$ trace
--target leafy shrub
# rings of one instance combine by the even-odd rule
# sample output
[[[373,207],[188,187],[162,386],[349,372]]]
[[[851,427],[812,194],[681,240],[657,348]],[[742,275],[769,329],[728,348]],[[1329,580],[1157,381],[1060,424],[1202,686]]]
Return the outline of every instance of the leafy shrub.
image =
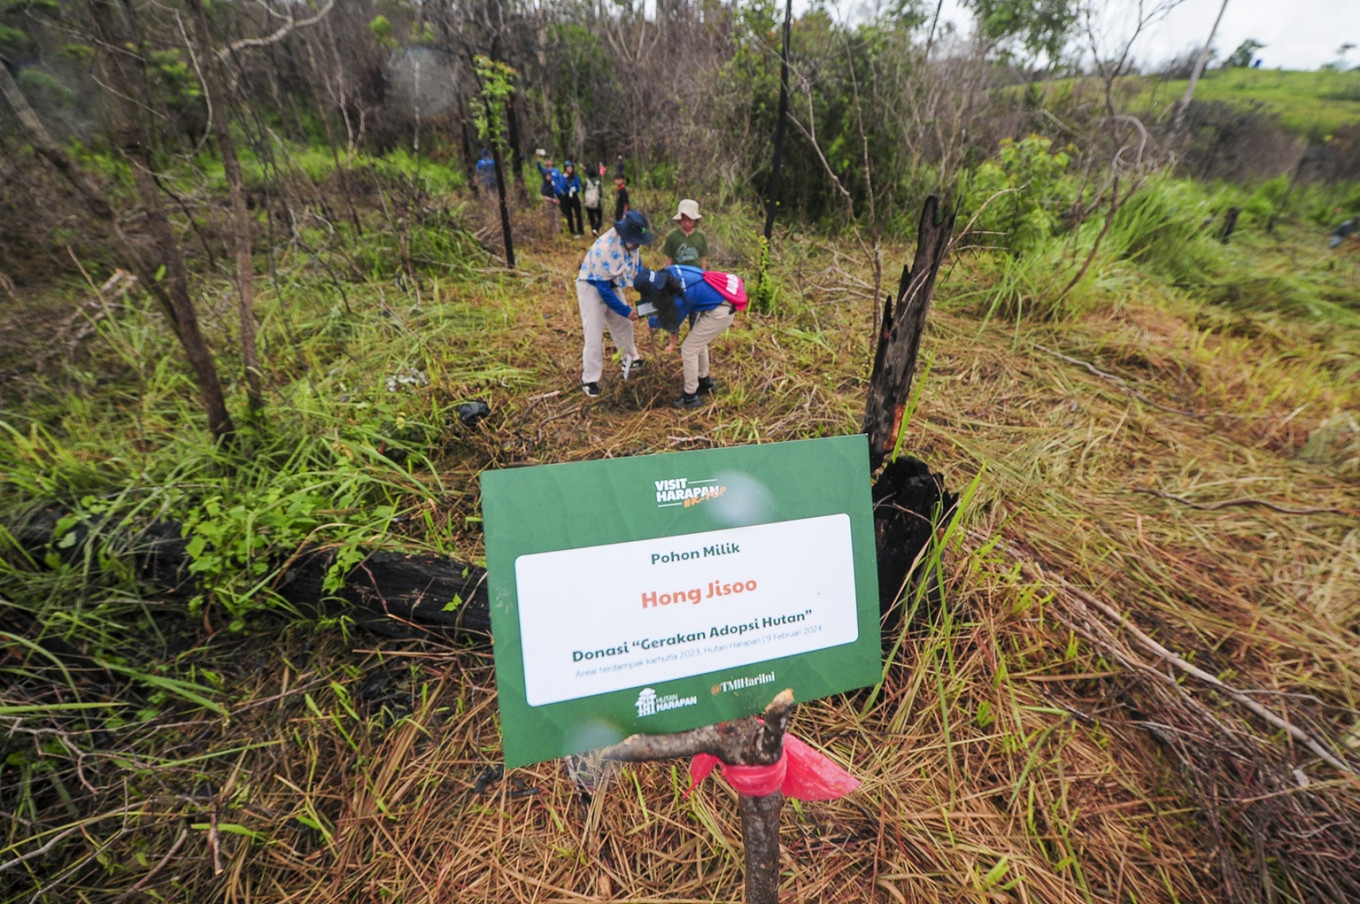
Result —
[[[1072,158],[1067,149],[1053,151],[1051,139],[1031,134],[1019,142],[1008,139],[1002,141],[997,159],[985,161],[972,172],[961,177],[958,189],[961,202],[961,217],[966,221],[976,215],[973,231],[988,234],[983,244],[997,245],[1018,253],[1036,250],[1059,229],[1060,213],[1074,198],[1077,189],[1063,178]]]
[[[370,168],[374,174],[384,180],[405,181],[416,184],[427,193],[433,195],[446,194],[467,187],[461,169],[435,163],[427,159],[412,155],[404,149],[397,149],[378,157],[361,156],[359,163]]]

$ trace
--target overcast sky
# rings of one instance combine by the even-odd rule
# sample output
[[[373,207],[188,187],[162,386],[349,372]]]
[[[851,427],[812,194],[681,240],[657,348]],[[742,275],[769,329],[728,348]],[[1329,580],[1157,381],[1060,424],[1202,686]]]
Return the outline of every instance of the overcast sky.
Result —
[[[1346,41],[1358,45],[1347,58],[1351,67],[1360,66],[1360,0],[1229,0],[1213,44],[1221,60],[1248,38],[1267,45],[1256,53],[1265,68],[1314,69],[1337,58],[1336,50]],[[1185,0],[1167,18],[1138,40],[1133,57],[1147,68],[1203,45],[1223,0]],[[954,21],[962,33],[971,30],[972,16],[963,9],[959,0],[945,0],[941,19]],[[1134,0],[1110,0],[1111,9],[1134,9]]]

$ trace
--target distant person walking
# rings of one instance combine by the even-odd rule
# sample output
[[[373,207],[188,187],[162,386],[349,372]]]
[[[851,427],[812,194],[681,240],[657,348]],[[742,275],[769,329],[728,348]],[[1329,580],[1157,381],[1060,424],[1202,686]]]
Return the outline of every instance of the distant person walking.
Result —
[[[584,236],[584,225],[582,217],[581,194],[581,184],[572,161],[566,160],[560,177],[557,183],[558,200],[570,234],[575,237]]]
[[[640,211],[630,211],[593,242],[578,271],[576,289],[584,337],[582,357],[582,389],[586,396],[595,397],[601,394],[599,382],[603,371],[603,334],[607,325],[615,345],[626,358],[626,366],[636,369],[644,365],[634,342],[633,324],[637,319],[637,313],[617,295],[616,289],[632,287],[640,266],[640,246],[651,244],[652,236],[647,219]]]
[[[603,220],[603,194],[600,175],[604,168],[603,163],[599,163],[599,169],[595,172],[587,171],[582,196],[586,216],[593,236],[598,236]]]
[[[488,148],[482,148],[480,157],[476,163],[476,176],[480,191],[484,197],[496,194],[497,182],[495,167],[495,162]]]
[[[630,209],[630,201],[625,177],[621,175],[616,175],[615,180],[615,221],[622,220],[624,216]]]
[[[536,164],[541,175],[540,190],[540,195],[544,203],[550,237],[556,228],[557,216],[559,203],[557,197],[557,180],[561,175],[553,164],[551,157],[547,155],[543,149],[536,149]]]

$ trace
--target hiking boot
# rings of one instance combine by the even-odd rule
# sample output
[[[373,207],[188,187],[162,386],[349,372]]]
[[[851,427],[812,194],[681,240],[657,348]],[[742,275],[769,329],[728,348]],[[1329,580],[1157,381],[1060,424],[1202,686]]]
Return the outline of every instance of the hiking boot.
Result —
[[[582,384],[582,388],[585,395],[589,397],[597,397],[601,395],[601,390],[597,382],[591,382]]]
[[[695,408],[701,405],[702,401],[698,393],[683,393],[672,402],[674,406],[680,408]]]
[[[716,382],[710,377],[705,376],[699,378],[698,382],[697,393],[701,395],[708,395],[713,393],[716,388]]]

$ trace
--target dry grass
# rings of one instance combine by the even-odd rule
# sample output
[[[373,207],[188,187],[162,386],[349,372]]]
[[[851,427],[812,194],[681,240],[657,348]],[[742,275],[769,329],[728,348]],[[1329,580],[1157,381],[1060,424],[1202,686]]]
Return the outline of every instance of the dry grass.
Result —
[[[1186,300],[1127,298],[1075,324],[989,323],[951,297],[971,278],[966,260],[942,282],[924,349],[931,365],[905,445],[957,488],[977,487],[943,557],[944,604],[915,598],[880,687],[801,707],[792,728],[865,781],[847,800],[785,807],[783,899],[813,902],[1081,902],[1259,901],[1357,899],[1359,875],[1360,544],[1354,335],[1319,336],[1234,314],[1239,333],[1196,325],[1222,316]],[[741,846],[733,792],[714,780],[687,797],[684,765],[552,762],[502,775],[491,653],[437,642],[384,644],[291,626],[252,643],[214,637],[185,652],[177,665],[220,672],[228,715],[162,715],[109,731],[109,756],[45,778],[52,791],[15,809],[0,860],[4,901],[728,902],[741,899]],[[807,249],[780,274],[790,304],[776,317],[747,316],[715,346],[716,403],[691,414],[671,410],[679,361],[651,349],[652,368],[623,384],[608,373],[602,400],[580,395],[578,324],[568,278],[585,246],[561,238],[524,254],[521,274],[459,301],[496,306],[504,318],[462,344],[429,348],[436,395],[492,395],[496,414],[457,442],[439,470],[450,493],[439,523],[457,525],[478,512],[473,479],[480,468],[840,434],[857,430],[869,366],[871,313],[829,257]],[[532,377],[498,392],[467,375],[490,359]],[[1343,769],[1241,703],[1245,696],[1318,745]],[[92,675],[88,701],[120,697]],[[50,725],[32,736],[35,748],[63,741]],[[45,700],[37,680],[5,698]]]

